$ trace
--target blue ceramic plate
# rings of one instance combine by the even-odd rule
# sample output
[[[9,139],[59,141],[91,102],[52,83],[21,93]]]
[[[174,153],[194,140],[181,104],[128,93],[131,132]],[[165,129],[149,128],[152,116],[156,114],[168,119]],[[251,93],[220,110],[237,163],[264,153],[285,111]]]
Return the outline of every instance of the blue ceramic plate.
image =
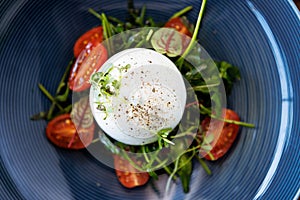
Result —
[[[159,181],[152,184],[131,190],[123,188],[118,182],[113,169],[107,167],[98,161],[85,150],[75,152],[57,148],[48,142],[44,133],[46,121],[30,121],[30,116],[49,107],[50,103],[39,91],[37,83],[41,83],[53,93],[65,68],[72,56],[73,43],[82,33],[99,24],[99,20],[87,12],[88,8],[93,8],[98,11],[103,11],[110,15],[121,18],[126,16],[127,1],[117,0],[106,1],[94,0],[87,1],[71,0],[13,0],[0,2],[0,100],[1,104],[0,115],[1,150],[0,199],[163,199],[295,199],[299,196],[300,180],[300,142],[299,138],[300,92],[300,14],[291,0],[279,1],[268,0],[264,1],[254,0],[208,0],[206,11],[199,36],[200,42],[214,59],[226,60],[240,68],[242,79],[235,86],[227,106],[237,111],[243,120],[255,124],[257,128],[251,129],[243,128],[234,146],[224,158],[216,162],[208,162],[214,175],[208,177],[199,165],[195,164],[193,173],[190,193],[184,195],[179,182],[172,185],[169,196],[163,196],[167,176],[161,176]],[[136,7],[141,7],[145,2],[148,9],[147,14],[160,21],[165,21],[175,12],[190,4],[195,8],[189,14],[191,21],[195,21],[201,1],[191,0],[182,1],[174,0],[165,1],[159,0],[152,1],[136,1]]]

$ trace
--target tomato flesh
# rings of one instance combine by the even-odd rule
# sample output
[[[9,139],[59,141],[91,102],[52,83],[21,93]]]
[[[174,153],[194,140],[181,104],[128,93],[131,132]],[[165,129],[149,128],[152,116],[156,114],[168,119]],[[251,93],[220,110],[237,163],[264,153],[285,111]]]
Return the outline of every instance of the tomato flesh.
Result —
[[[183,19],[179,17],[173,17],[175,18],[171,18],[164,26],[165,27],[171,28],[175,28],[177,31],[190,37],[193,35],[191,33],[183,21]]]
[[[239,130],[239,125],[238,125],[231,123],[224,122],[221,133],[219,136],[214,132],[212,128],[209,127],[211,119],[208,117],[202,121],[201,126],[202,126],[202,130],[206,132],[206,136],[207,136],[212,133],[217,141],[213,141],[212,144],[212,150],[209,151],[209,154],[205,154],[205,158],[208,160],[216,160],[225,155],[228,150],[229,150],[236,138]],[[224,119],[237,121],[241,121],[237,113],[232,110],[228,109],[225,110],[225,115]],[[211,123],[218,123],[217,119]],[[209,156],[210,153],[213,157]],[[214,126],[213,124],[212,127]]]
[[[141,172],[133,167],[128,161],[121,157],[117,155],[114,155],[114,162],[116,174],[120,183],[125,187],[128,188],[133,188],[139,186],[141,186],[147,183],[149,179],[150,178],[148,173],[146,172]]]
[[[73,49],[75,58],[77,58],[79,55],[84,49],[88,50],[92,47],[90,46],[94,46],[103,41],[103,28],[102,26],[98,26],[89,30],[79,37],[75,43],[74,47]],[[88,45],[89,43],[93,45]]]
[[[80,54],[76,60],[70,72],[69,79],[69,86],[71,90],[78,92],[88,89],[91,86],[89,82],[90,76],[100,68],[107,59],[108,58],[108,54],[106,49],[103,45],[99,43],[95,46],[91,43],[89,43],[88,46],[93,46],[89,49],[84,49]]]
[[[95,126],[93,123],[89,128],[85,129],[81,128],[78,135],[78,133],[74,124],[71,119],[70,114],[63,114],[56,117],[49,122],[46,128],[46,135],[49,140],[55,145],[62,148],[77,149],[82,149],[89,145],[92,141],[94,136],[94,132]]]

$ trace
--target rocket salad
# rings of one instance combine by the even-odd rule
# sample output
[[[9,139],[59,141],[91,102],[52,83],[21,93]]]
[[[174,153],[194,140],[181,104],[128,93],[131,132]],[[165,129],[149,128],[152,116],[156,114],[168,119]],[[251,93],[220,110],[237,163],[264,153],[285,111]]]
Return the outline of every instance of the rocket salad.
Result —
[[[52,103],[49,110],[37,114],[31,117],[32,120],[44,119],[48,121],[46,129],[46,136],[52,143],[58,147],[70,149],[80,149],[85,148],[93,143],[101,142],[112,152],[116,174],[120,182],[124,187],[131,188],[146,184],[150,178],[157,179],[159,174],[164,173],[169,174],[167,189],[172,181],[179,177],[182,183],[184,192],[188,192],[190,179],[193,169],[193,159],[198,160],[208,174],[212,174],[205,162],[219,159],[230,149],[237,136],[240,126],[249,127],[254,127],[254,125],[240,121],[240,118],[236,112],[230,109],[222,108],[218,98],[219,78],[223,81],[226,93],[229,96],[235,82],[241,78],[238,68],[225,61],[216,61],[209,63],[199,57],[199,49],[195,49],[193,45],[197,38],[201,20],[204,14],[206,0],[203,0],[199,13],[198,20],[194,26],[185,15],[193,8],[186,7],[171,16],[167,22],[157,23],[151,17],[147,17],[145,5],[140,9],[135,8],[132,1],[128,1],[128,17],[125,22],[104,13],[99,13],[92,9],[88,11],[100,20],[100,24],[83,33],[76,41],[73,49],[74,55],[60,81],[55,94],[50,94],[42,84],[37,85],[40,89],[49,99]],[[126,64],[120,67],[112,66],[106,73],[98,72],[106,61],[116,52],[120,49],[125,49],[142,47],[146,43],[151,44],[153,50],[168,57],[176,66],[182,75],[190,83],[190,88],[196,95],[196,101],[186,103],[184,116],[189,120],[193,108],[197,108],[201,115],[199,121],[195,120],[190,124],[179,125],[174,128],[163,128],[156,132],[157,141],[143,145],[129,145],[116,140],[102,133],[97,136],[99,130],[93,118],[88,97],[81,98],[73,104],[70,100],[71,93],[86,93],[93,86],[99,89],[99,95],[110,97],[117,94],[120,87],[120,80],[111,78],[110,71],[117,69],[121,72],[130,70],[130,65]],[[200,72],[193,68],[190,63],[185,60],[191,55],[198,65],[206,65],[208,70],[212,64],[219,70],[218,79],[211,78],[209,82],[204,80]],[[111,44],[110,38],[123,32],[145,27],[134,34],[129,38],[123,38],[119,45]],[[161,153],[167,150],[180,151],[170,164],[169,158],[161,159],[155,152]],[[97,103],[97,109],[104,112],[108,115],[107,108],[102,101]],[[136,159],[129,156],[129,153],[140,153],[141,156]],[[214,105],[221,112],[217,113],[210,108]],[[189,144],[188,148],[184,148],[180,142]],[[217,127],[221,124],[222,128],[219,133]],[[215,94],[211,97],[210,89]],[[102,43],[106,41],[106,46]],[[224,114],[223,119],[220,114]]]

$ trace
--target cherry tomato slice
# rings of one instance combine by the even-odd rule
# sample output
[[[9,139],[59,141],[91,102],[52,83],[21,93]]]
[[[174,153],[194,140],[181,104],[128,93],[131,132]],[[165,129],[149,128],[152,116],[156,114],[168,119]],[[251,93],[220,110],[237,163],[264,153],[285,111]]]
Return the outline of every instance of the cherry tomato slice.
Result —
[[[146,172],[141,172],[134,168],[128,161],[121,157],[117,155],[114,155],[114,162],[116,174],[120,183],[125,187],[128,188],[133,188],[139,186],[141,186],[147,183],[149,179],[150,178],[148,173]]]
[[[229,150],[237,136],[239,129],[239,125],[234,124],[232,123],[228,123],[224,122],[222,130],[220,136],[216,139],[218,140],[211,143],[215,143],[211,151],[209,152],[212,154],[213,158],[211,158],[207,153],[204,157],[208,160],[216,160],[225,155],[228,150]],[[202,121],[201,125],[203,130],[206,131],[206,135],[213,134],[216,138],[217,136],[216,135],[210,127],[209,129],[210,120],[212,120],[208,117]],[[225,119],[237,121],[241,121],[237,113],[232,110],[228,109],[226,109],[224,120]],[[214,122],[218,123],[219,122],[215,121]]]
[[[69,86],[71,90],[78,92],[82,91],[90,87],[89,79],[90,79],[91,74],[92,74],[100,68],[107,59],[108,58],[108,54],[106,48],[100,43],[99,43],[95,46],[92,45],[94,44],[89,43],[88,46],[91,45],[91,50],[87,49],[84,49],[80,54],[76,60],[70,72],[69,81]]]
[[[79,131],[80,133],[80,138],[77,132],[76,128],[74,124],[71,120],[70,114],[63,114],[56,117],[49,122],[46,128],[46,135],[49,140],[54,144],[59,147],[63,148],[76,149],[80,149],[84,148],[89,145],[92,141],[94,136],[94,132],[95,126],[94,124],[90,127],[87,129],[83,129]]]
[[[192,36],[192,35],[187,27],[184,22],[182,18],[178,17],[174,17],[176,18],[172,18],[163,26],[166,27],[171,28],[175,28],[177,31],[190,37]]]
[[[73,49],[75,58],[77,58],[81,52],[85,49],[89,49],[91,46],[91,45],[88,46],[89,43],[93,45],[92,46],[94,46],[103,41],[103,28],[102,26],[98,26],[89,30],[79,37],[75,43],[74,47]]]

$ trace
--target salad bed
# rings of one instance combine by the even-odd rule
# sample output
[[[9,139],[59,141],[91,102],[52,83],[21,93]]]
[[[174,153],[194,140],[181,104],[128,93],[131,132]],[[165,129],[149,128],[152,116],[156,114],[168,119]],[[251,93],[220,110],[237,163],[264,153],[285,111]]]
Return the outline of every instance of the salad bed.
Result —
[[[74,58],[70,63],[62,77],[55,94],[50,94],[42,84],[38,85],[41,90],[53,103],[48,111],[41,112],[31,118],[35,120],[42,119],[49,121],[46,130],[47,137],[51,142],[59,147],[71,149],[81,149],[96,144],[100,141],[113,153],[114,165],[116,172],[121,184],[126,187],[131,188],[147,183],[150,177],[157,179],[159,174],[167,172],[170,176],[167,186],[167,190],[170,182],[178,176],[181,180],[185,192],[189,192],[189,183],[193,168],[193,159],[198,160],[209,175],[211,173],[204,160],[217,160],[225,154],[233,143],[239,131],[239,126],[253,127],[252,124],[241,122],[236,112],[232,110],[223,108],[222,99],[220,92],[220,87],[224,86],[226,94],[229,95],[234,83],[240,76],[238,68],[224,61],[216,61],[212,62],[208,59],[202,59],[201,55],[203,50],[195,47],[201,20],[203,16],[206,1],[204,0],[201,7],[198,20],[194,27],[184,15],[193,8],[187,7],[171,16],[169,21],[161,23],[154,22],[151,17],[146,17],[146,7],[137,10],[129,0],[128,6],[129,19],[125,22],[90,9],[89,12],[99,19],[101,25],[92,28],[81,36],[74,45]],[[180,124],[174,129],[166,128],[159,130],[156,134],[158,138],[157,142],[138,146],[128,145],[115,140],[104,133],[95,124],[89,105],[89,101],[86,97],[91,84],[99,86],[102,94],[108,96],[115,95],[115,91],[119,86],[119,81],[114,82],[107,78],[110,73],[102,74],[96,73],[109,57],[123,49],[144,47],[148,45],[157,52],[164,54],[175,63],[182,75],[189,83],[193,92],[195,101],[187,102],[184,117],[188,123]],[[177,152],[171,157],[158,157],[157,153],[165,155],[171,152]],[[117,40],[122,40],[118,45],[112,44],[112,39],[117,35]],[[214,77],[214,73],[210,72],[215,66],[218,70],[218,77]],[[106,107],[99,103],[99,110],[106,111]],[[205,71],[200,71],[196,66],[206,66]],[[201,116],[190,121],[189,117],[199,115]],[[130,66],[124,65],[120,69],[125,70]],[[203,73],[209,74],[207,78],[203,78]],[[132,37],[121,37],[128,34]],[[137,156],[131,157],[132,153]]]

